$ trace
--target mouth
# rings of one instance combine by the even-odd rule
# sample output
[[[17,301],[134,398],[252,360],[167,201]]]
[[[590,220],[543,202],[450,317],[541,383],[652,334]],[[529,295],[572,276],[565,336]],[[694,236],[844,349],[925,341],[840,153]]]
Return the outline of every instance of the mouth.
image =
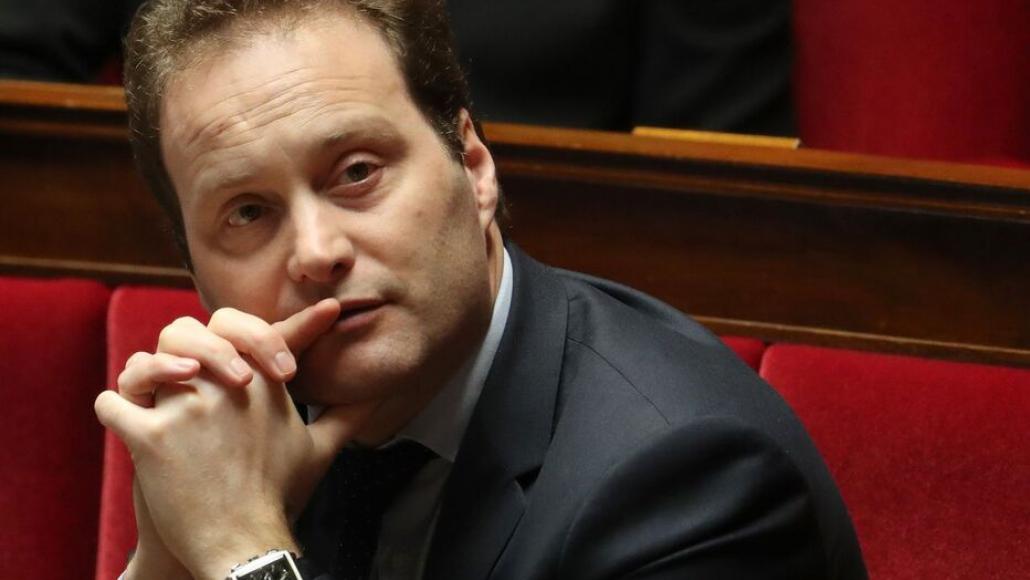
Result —
[[[350,332],[354,331],[371,323],[378,314],[380,309],[385,303],[380,300],[352,300],[348,301],[341,301],[341,311],[334,326],[337,331]]]

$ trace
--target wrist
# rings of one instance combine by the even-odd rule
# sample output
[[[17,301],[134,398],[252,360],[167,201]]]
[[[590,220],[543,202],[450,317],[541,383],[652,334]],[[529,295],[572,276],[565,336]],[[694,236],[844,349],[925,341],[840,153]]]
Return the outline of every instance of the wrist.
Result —
[[[143,580],[157,578],[164,580],[192,580],[190,573],[183,565],[165,550],[148,550],[145,544],[139,544],[123,575],[121,580]]]
[[[321,577],[323,573],[311,562],[292,552],[276,549],[259,556],[256,556],[245,562],[233,567],[227,580],[301,580]]]
[[[284,520],[281,526],[269,529],[249,531],[245,534],[234,534],[220,543],[220,547],[211,550],[192,568],[194,577],[200,580],[225,580],[232,568],[257,556],[261,556],[272,550],[283,550],[297,554],[301,553],[298,545],[289,532]]]

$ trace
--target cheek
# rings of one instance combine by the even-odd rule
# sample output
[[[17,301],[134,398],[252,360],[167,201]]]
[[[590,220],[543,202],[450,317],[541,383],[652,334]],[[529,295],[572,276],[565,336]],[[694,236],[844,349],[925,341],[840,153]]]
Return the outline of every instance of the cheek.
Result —
[[[207,308],[212,311],[219,308],[230,307],[252,314],[269,321],[279,320],[279,293],[275,290],[282,287],[280,276],[276,270],[261,262],[247,263],[239,263],[231,261],[198,260],[194,259],[195,272],[194,280]]]
[[[410,273],[427,269],[428,264],[439,264],[436,258],[446,246],[453,243],[455,224],[463,219],[455,211],[454,202],[443,188],[445,179],[432,179],[411,179],[402,189],[398,189],[383,208],[382,212],[366,218],[359,232],[355,231],[353,240],[359,251],[400,274],[404,272]]]

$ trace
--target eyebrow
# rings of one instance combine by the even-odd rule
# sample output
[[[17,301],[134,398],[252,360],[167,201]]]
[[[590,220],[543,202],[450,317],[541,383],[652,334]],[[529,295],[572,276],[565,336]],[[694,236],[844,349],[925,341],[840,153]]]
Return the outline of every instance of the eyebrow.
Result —
[[[400,133],[395,126],[382,116],[365,116],[342,123],[335,123],[335,128],[325,131],[324,135],[315,138],[312,146],[317,153],[338,148],[344,145],[358,141],[384,147],[399,140]],[[201,189],[207,196],[222,191],[241,187],[254,180],[260,171],[245,158],[238,158],[217,169],[217,175],[205,180],[209,182]]]
[[[203,199],[208,199],[214,193],[243,186],[254,179],[257,174],[256,168],[244,160],[235,160],[229,163],[223,163],[220,167],[209,169],[205,172],[217,173],[211,177],[206,177],[201,180],[202,187],[199,188]]]
[[[382,117],[377,116],[364,116],[339,128],[329,131],[319,141],[316,146],[320,151],[357,140],[364,141],[371,141],[375,144],[383,145],[399,138],[399,133],[394,124]]]

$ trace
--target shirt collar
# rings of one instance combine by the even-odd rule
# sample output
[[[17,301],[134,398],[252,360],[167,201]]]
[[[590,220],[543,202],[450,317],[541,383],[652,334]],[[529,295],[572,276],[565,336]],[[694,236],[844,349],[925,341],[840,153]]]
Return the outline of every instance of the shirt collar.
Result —
[[[398,433],[395,439],[408,439],[418,442],[453,464],[466,429],[487,377],[505,328],[510,310],[513,287],[512,263],[509,255],[502,245],[503,253],[502,274],[497,296],[495,300],[490,324],[484,340],[479,349],[423,410]]]

